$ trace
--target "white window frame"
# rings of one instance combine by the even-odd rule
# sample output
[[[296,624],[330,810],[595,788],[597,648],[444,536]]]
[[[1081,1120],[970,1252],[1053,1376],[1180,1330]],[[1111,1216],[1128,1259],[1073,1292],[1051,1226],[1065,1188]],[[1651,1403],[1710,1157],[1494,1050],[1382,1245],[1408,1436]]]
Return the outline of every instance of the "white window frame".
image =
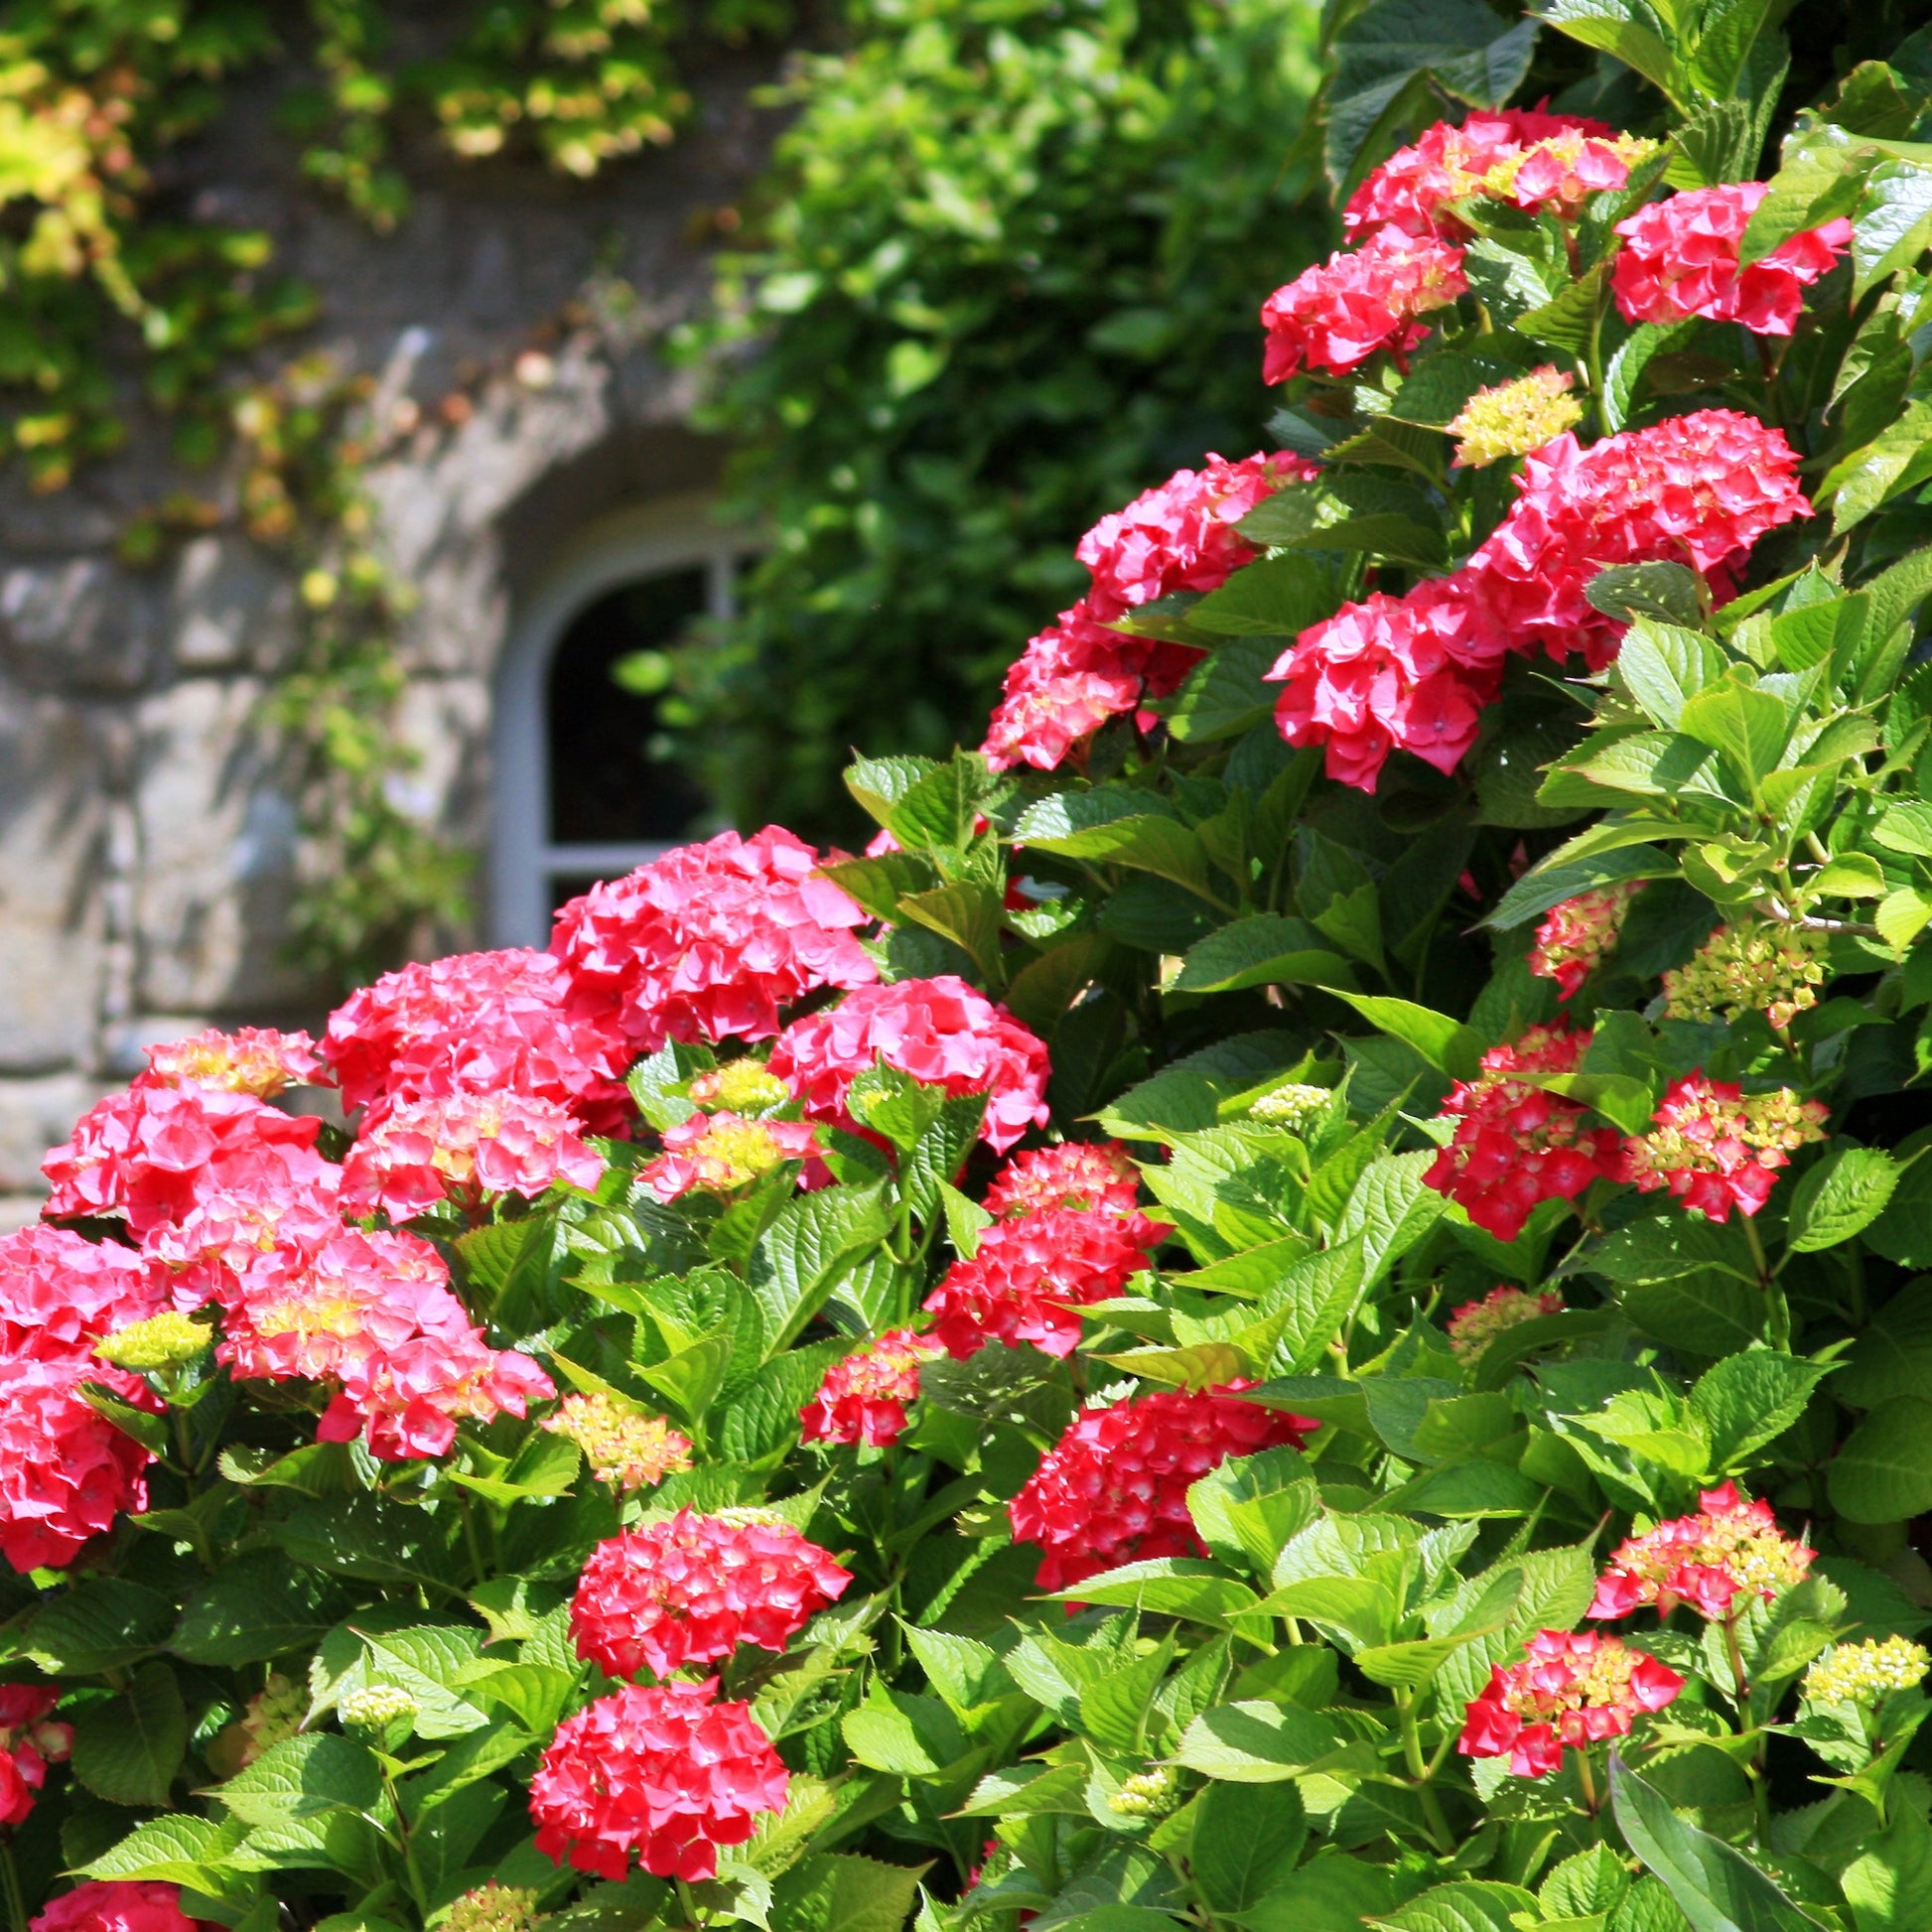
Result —
[[[491,939],[498,946],[544,947],[549,941],[556,881],[574,875],[620,876],[671,849],[665,842],[558,843],[550,838],[549,675],[557,646],[573,621],[598,599],[628,584],[700,565],[707,571],[707,614],[716,620],[733,617],[735,575],[752,546],[717,524],[710,492],[690,491],[656,497],[599,517],[567,545],[515,617],[497,672],[492,737],[494,780],[491,852]]]

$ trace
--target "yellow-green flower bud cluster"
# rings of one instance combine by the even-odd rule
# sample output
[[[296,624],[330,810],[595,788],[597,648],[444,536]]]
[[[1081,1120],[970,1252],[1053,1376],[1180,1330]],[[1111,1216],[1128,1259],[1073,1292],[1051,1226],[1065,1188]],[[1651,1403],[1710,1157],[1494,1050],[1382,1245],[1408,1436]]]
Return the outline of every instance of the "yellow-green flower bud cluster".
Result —
[[[1178,1797],[1175,1773],[1168,1766],[1155,1766],[1141,1772],[1130,1774],[1107,1800],[1109,1810],[1122,1817],[1157,1818],[1165,1815],[1173,1809]]]
[[[655,1486],[671,1473],[691,1468],[693,1444],[662,1418],[650,1415],[605,1392],[566,1395],[556,1411],[541,1423],[544,1430],[567,1438],[579,1447],[597,1479],[626,1491]]]
[[[1573,376],[1546,364],[1513,381],[1478,391],[1448,426],[1449,433],[1459,438],[1453,461],[1462,468],[1479,468],[1538,449],[1583,420],[1585,404],[1571,393]]]
[[[1811,1666],[1804,1681],[1803,1697],[1811,1703],[1874,1704],[1889,1693],[1918,1685],[1932,1666],[1932,1655],[1925,1647],[1900,1635],[1887,1638],[1836,1645]]]
[[[1826,976],[1827,935],[1798,926],[1764,921],[1745,921],[1718,928],[1685,967],[1663,974],[1665,1008],[1668,1018],[1698,1022],[1733,1018],[1746,1011],[1762,1011],[1773,1028],[1785,1029],[1798,1012],[1813,1007]]]
[[[694,1104],[706,1113],[725,1111],[752,1117],[772,1113],[786,1105],[792,1097],[788,1086],[756,1058],[745,1057],[696,1075],[688,1082],[687,1091]]]
[[[439,1932],[527,1932],[538,1923],[537,1894],[532,1888],[501,1885],[493,1880],[457,1898],[440,1921]]]
[[[245,1738],[240,1763],[251,1763],[271,1747],[298,1734],[307,1710],[308,1698],[302,1686],[280,1673],[271,1673],[261,1691],[251,1698],[239,1722]]]
[[[210,1325],[175,1311],[165,1311],[129,1325],[95,1343],[94,1355],[114,1366],[138,1373],[182,1366],[198,1357],[209,1344],[213,1336]]]
[[[345,1726],[368,1730],[381,1730],[396,1719],[414,1716],[419,1708],[415,1699],[399,1687],[379,1684],[359,1687],[343,1696],[338,1705],[338,1713]]]
[[[1251,1118],[1285,1125],[1296,1130],[1304,1128],[1327,1106],[1333,1097],[1332,1089],[1308,1083],[1288,1082],[1262,1095],[1251,1104],[1249,1111]]]

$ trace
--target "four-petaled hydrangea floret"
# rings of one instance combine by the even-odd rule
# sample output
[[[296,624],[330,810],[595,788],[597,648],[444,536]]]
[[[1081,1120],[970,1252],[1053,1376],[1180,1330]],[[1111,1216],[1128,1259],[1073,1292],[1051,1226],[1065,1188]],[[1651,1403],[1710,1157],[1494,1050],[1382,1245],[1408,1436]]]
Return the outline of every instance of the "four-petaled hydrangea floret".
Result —
[[[667,1203],[691,1191],[731,1193],[750,1185],[789,1162],[808,1160],[817,1151],[816,1131],[810,1122],[748,1118],[727,1110],[711,1114],[697,1113],[662,1133],[664,1152],[639,1170],[636,1182]]]
[[[1584,401],[1572,394],[1574,377],[1546,364],[1510,382],[1478,390],[1448,426],[1448,433],[1459,439],[1453,461],[1462,468],[1480,468],[1534,451],[1581,422],[1585,413]]]
[[[241,1028],[231,1035],[212,1029],[190,1038],[148,1047],[149,1065],[132,1083],[136,1087],[184,1088],[197,1087],[249,1094],[260,1099],[270,1099],[291,1085],[314,1082],[320,1067],[312,1037],[305,1032],[287,1034],[271,1029]]]
[[[1807,1703],[1874,1705],[1890,1694],[1916,1687],[1932,1668],[1932,1655],[1923,1645],[1898,1635],[1836,1645],[1810,1666],[1803,1683],[1802,1696]]]
[[[568,1394],[540,1426],[577,1444],[596,1479],[625,1492],[657,1485],[670,1474],[692,1468],[693,1443],[665,1421],[603,1391]]]
[[[1682,1601],[1712,1621],[1729,1620],[1742,1607],[1734,1599],[1755,1595],[1767,1600],[1806,1578],[1815,1555],[1810,1546],[1784,1535],[1765,1501],[1746,1499],[1731,1482],[1701,1493],[1699,1513],[1666,1521],[1622,1542],[1599,1579],[1588,1616],[1615,1619],[1650,1604],[1665,1616]]]
[[[1381,349],[1389,349],[1400,363],[1429,332],[1419,318],[1454,303],[1466,290],[1462,249],[1428,238],[1412,237],[1391,226],[1377,232],[1357,250],[1337,252],[1273,293],[1262,306],[1261,320],[1267,335],[1263,373],[1265,383],[1281,383],[1305,368],[1340,375],[1352,371]]]
[[[1262,1095],[1250,1105],[1250,1118],[1283,1125],[1297,1131],[1306,1128],[1330,1105],[1334,1097],[1333,1089],[1303,1082],[1287,1082]]]
[[[684,1088],[693,1104],[703,1112],[758,1117],[777,1111],[790,1102],[790,1090],[760,1061],[748,1055],[693,1075]]]
[[[1763,1013],[1773,1029],[1784,1030],[1799,1012],[1817,1005],[1817,990],[1827,979],[1827,934],[1787,923],[1748,919],[1719,927],[1685,966],[1664,973],[1662,982],[1668,1018],[1695,1022],[1732,1019],[1749,1010]]]
[[[1107,1799],[1108,1809],[1119,1817],[1162,1818],[1173,1809],[1179,1797],[1176,1775],[1173,1768],[1165,1765],[1156,1765],[1142,1771],[1129,1774]]]
[[[244,1766],[260,1757],[266,1750],[300,1733],[310,1702],[307,1688],[279,1672],[271,1672],[261,1690],[249,1700],[239,1721],[244,1739],[239,1759]]]
[[[1122,1214],[1133,1212],[1138,1201],[1139,1170],[1126,1147],[1112,1141],[1097,1143],[1075,1142],[1026,1151],[1012,1158],[990,1185],[981,1204],[998,1219],[1061,1208],[1082,1208]]]
[[[1467,1756],[1508,1756],[1512,1774],[1539,1778],[1560,1768],[1565,1750],[1629,1733],[1636,1716],[1665,1708],[1683,1691],[1685,1680],[1652,1657],[1610,1634],[1543,1630],[1530,1640],[1522,1663],[1493,1667],[1489,1684],[1467,1707],[1457,1748]]]
[[[1642,890],[1642,882],[1624,882],[1585,892],[1552,907],[1539,926],[1528,963],[1532,975],[1556,981],[1564,1001],[1574,997],[1590,974],[1615,945],[1628,907]]]
[[[1565,1306],[1561,1295],[1554,1292],[1538,1293],[1501,1285],[1480,1300],[1458,1306],[1449,1316],[1448,1331],[1452,1353],[1460,1360],[1473,1365],[1500,1334],[1539,1317],[1561,1312]]]
[[[1777,1174],[1797,1148],[1824,1140],[1828,1110],[1821,1101],[1801,1100],[1789,1087],[1745,1096],[1738,1085],[1713,1080],[1700,1071],[1675,1082],[1654,1114],[1650,1132],[1625,1140],[1625,1177],[1644,1192],[1664,1188],[1714,1221],[1725,1221],[1733,1207],[1746,1216],[1757,1214],[1773,1191]]]
[[[176,1311],[166,1311],[107,1335],[95,1344],[94,1354],[116,1367],[139,1373],[154,1372],[185,1365],[197,1358],[213,1340],[211,1325]]]
[[[802,1440],[884,1447],[896,1442],[908,1425],[907,1406],[918,1398],[921,1365],[946,1353],[936,1340],[901,1328],[887,1332],[829,1367],[815,1396],[801,1411]]]
[[[539,1918],[537,1893],[533,1888],[503,1885],[493,1880],[463,1894],[450,1905],[440,1922],[439,1932],[532,1932]]]
[[[345,1726],[372,1731],[382,1730],[398,1719],[414,1717],[419,1709],[416,1699],[399,1686],[375,1684],[355,1688],[342,1696],[338,1705],[338,1714]]]

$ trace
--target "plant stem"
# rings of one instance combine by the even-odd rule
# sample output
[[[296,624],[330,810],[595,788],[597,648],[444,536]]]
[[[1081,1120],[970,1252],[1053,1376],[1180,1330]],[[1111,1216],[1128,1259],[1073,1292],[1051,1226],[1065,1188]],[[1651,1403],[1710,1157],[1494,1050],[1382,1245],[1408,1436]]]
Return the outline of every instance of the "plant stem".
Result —
[[[1415,1708],[1414,1693],[1400,1692],[1396,1693],[1396,1707],[1405,1765],[1420,1801],[1427,1827],[1438,1851],[1446,1856],[1453,1852],[1455,1841],[1449,1830],[1432,1780],[1432,1768],[1425,1759]]]
[[[12,1832],[8,1831],[0,1836],[0,1884],[3,1884],[10,1932],[27,1932],[29,1922],[18,1868],[13,1849]]]
[[[1725,1617],[1723,1624],[1726,1654],[1732,1670],[1740,1712],[1748,1697],[1748,1684],[1737,1633],[1735,1617]]]

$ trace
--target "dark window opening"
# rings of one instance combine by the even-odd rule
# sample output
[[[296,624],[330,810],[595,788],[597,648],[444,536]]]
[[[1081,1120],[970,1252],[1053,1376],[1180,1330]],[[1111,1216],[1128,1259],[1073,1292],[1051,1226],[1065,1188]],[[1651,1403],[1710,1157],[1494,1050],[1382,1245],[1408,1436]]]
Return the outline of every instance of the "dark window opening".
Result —
[[[647,656],[642,678],[636,673],[640,656],[674,645],[693,620],[707,611],[707,570],[696,566],[624,586],[583,609],[564,632],[552,657],[547,694],[551,842],[560,845],[683,840],[704,807],[702,794],[687,772],[663,755],[658,693],[636,688],[651,681]],[[619,684],[616,667],[624,659],[632,660],[625,684]]]

